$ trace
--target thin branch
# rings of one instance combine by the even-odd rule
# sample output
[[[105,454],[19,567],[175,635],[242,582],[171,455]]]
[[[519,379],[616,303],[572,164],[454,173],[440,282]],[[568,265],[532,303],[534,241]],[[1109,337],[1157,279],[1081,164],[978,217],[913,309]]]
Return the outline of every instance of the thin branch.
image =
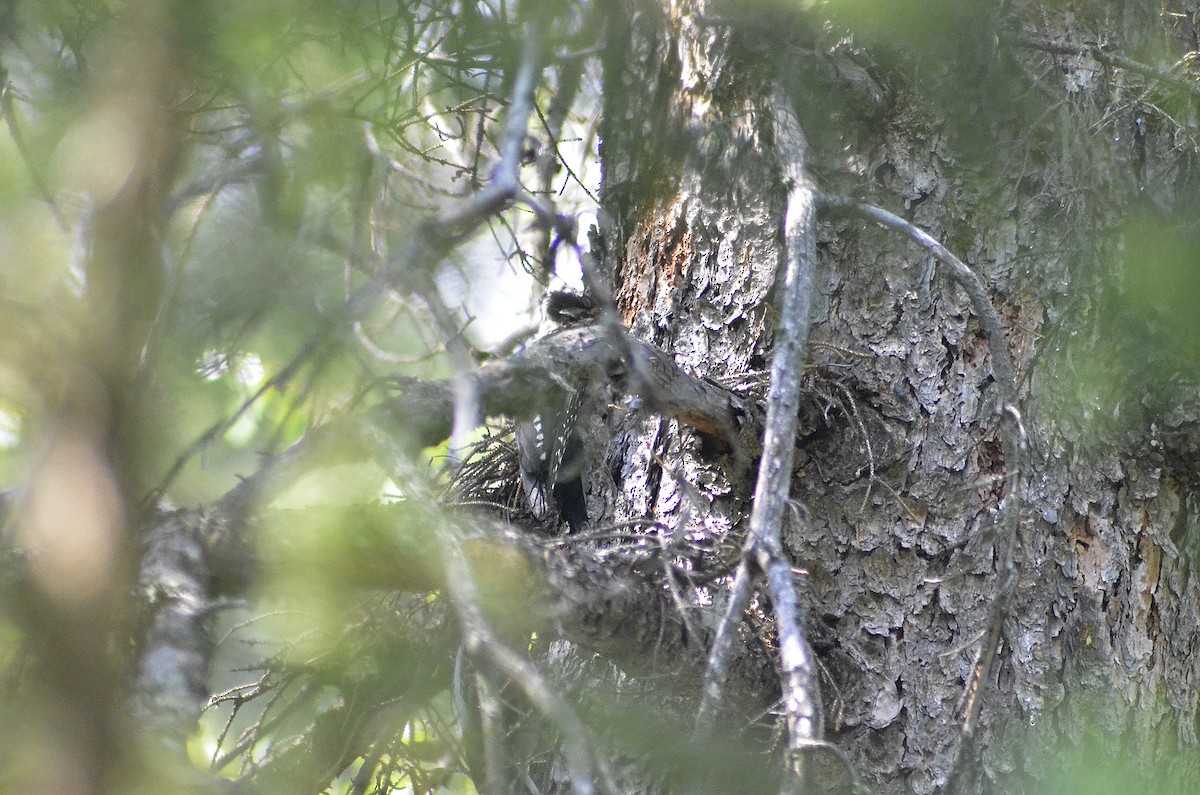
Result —
[[[850,210],[876,221],[883,225],[901,232],[933,254],[936,259],[947,267],[951,276],[966,292],[979,319],[981,329],[984,333],[992,360],[992,369],[1001,400],[999,410],[1003,411],[1009,406],[1017,406],[1017,385],[1014,369],[1005,339],[1003,322],[989,296],[985,284],[968,266],[925,231],[897,215],[883,208],[844,197],[821,195],[818,199],[823,206],[841,210]]]
[[[696,740],[706,740],[711,736],[717,712],[729,673],[728,669],[739,627],[750,602],[754,579],[749,556],[742,554],[726,599],[726,604],[711,647],[706,668],[701,702],[696,721],[694,736]]]
[[[286,383],[309,359],[335,336],[339,330],[365,318],[388,289],[409,292],[413,286],[414,272],[424,275],[427,289],[421,291],[431,296],[435,289],[428,282],[428,270],[414,267],[419,263],[435,262],[476,230],[487,218],[503,209],[521,190],[518,175],[522,147],[533,104],[533,97],[543,46],[539,23],[531,23],[527,29],[526,50],[514,82],[508,118],[501,147],[501,159],[489,185],[453,210],[433,216],[418,224],[385,268],[361,287],[330,317],[329,321],[311,335],[284,368],[266,381],[234,414],[213,424],[180,454],[144,503],[151,504],[166,490],[190,460],[223,434],[260,399],[272,389]],[[467,425],[478,425],[479,413],[473,409],[469,391],[463,390],[459,423],[460,439]]]
[[[453,419],[448,454],[448,461],[452,470],[457,470],[471,445],[473,432],[483,421],[476,381],[471,377],[475,367],[474,363],[460,327],[454,320],[449,309],[442,300],[436,286],[430,284],[430,288],[423,296],[440,330],[444,336],[449,360],[454,372],[450,382],[453,396]]]
[[[783,227],[786,262],[783,284],[783,306],[772,359],[763,447],[748,533],[734,586],[734,593],[717,634],[728,647],[742,614],[737,604],[747,597],[750,560],[765,573],[779,637],[784,709],[795,784],[805,781],[803,751],[823,737],[818,667],[803,628],[791,568],[782,546],[781,527],[789,499],[804,359],[808,341],[816,259],[815,240],[816,188],[805,170],[806,141],[786,92],[779,87],[771,97],[777,153],[788,193]],[[697,730],[708,731],[720,696],[728,648],[715,647],[710,655]]]
[[[8,71],[0,64],[0,113],[7,125],[10,135],[25,166],[35,191],[47,206],[60,230],[64,232],[70,231],[70,225],[58,204],[41,170],[38,166],[21,130],[13,102],[13,88],[8,79]]]
[[[1088,55],[1104,65],[1124,69],[1183,90],[1200,98],[1200,85],[1195,80],[1180,76],[1177,69],[1186,62],[1182,61],[1169,69],[1165,69],[1140,62],[1123,55],[1108,50],[1097,44],[1077,44],[1041,40],[1030,37],[1019,37],[1014,41],[1018,46],[1041,51],[1055,55]]]
[[[605,793],[618,791],[603,763],[592,749],[587,728],[566,702],[557,694],[532,663],[499,641],[484,617],[473,573],[457,537],[444,530],[440,534],[439,545],[446,574],[446,585],[462,628],[464,649],[477,667],[489,668],[517,686],[536,709],[557,725],[563,740],[563,753],[573,791],[579,795],[590,795],[596,791],[596,775]],[[490,770],[487,775],[494,776],[496,771]]]
[[[782,546],[781,527],[789,498],[804,358],[807,352],[816,264],[815,186],[805,170],[807,143],[786,92],[779,87],[772,98],[776,145],[788,191],[784,225],[786,264],[782,316],[776,334],[762,456],[750,524],[758,566],[766,573],[779,637],[784,693],[784,706],[788,724],[790,750],[798,752],[823,738],[818,669],[804,632],[790,567]],[[793,768],[803,781],[801,761],[798,756]]]
[[[547,137],[546,147],[539,153],[536,166],[538,183],[536,194],[550,200],[553,180],[558,166],[564,159],[559,150],[560,141],[564,124],[578,92],[584,64],[582,59],[560,64],[558,70],[558,84],[549,108],[542,118]],[[540,282],[547,283],[553,272],[553,255],[557,248],[553,244],[553,228],[544,224],[538,224],[535,228],[534,238],[531,247],[534,253],[533,258],[541,270],[537,275]]]

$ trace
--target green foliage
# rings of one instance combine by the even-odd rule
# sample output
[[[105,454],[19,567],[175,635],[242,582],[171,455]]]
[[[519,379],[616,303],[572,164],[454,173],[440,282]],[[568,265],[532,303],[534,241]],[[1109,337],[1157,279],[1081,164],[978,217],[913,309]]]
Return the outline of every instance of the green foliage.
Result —
[[[372,3],[297,0],[130,3],[61,0],[15,4],[2,62],[11,77],[10,136],[0,137],[0,308],[12,321],[0,342],[0,405],[13,427],[36,428],[39,417],[62,400],[91,313],[76,235],[87,226],[86,206],[76,204],[77,170],[106,162],[107,153],[94,147],[94,121],[121,99],[101,89],[125,56],[149,45],[130,18],[162,14],[147,30],[175,44],[174,126],[180,174],[174,186],[163,305],[154,315],[139,395],[137,489],[151,488],[199,438],[238,411],[237,427],[216,434],[172,483],[183,503],[213,496],[234,483],[234,472],[255,468],[251,450],[282,449],[320,418],[354,400],[381,367],[364,358],[341,308],[407,233],[414,205],[431,207],[448,184],[439,162],[448,129],[472,136],[451,142],[465,150],[491,140],[489,113],[499,100],[481,90],[493,48],[509,35],[476,10],[464,16],[454,3],[427,2],[384,8]],[[363,320],[366,334],[393,357],[414,362],[420,375],[446,371],[430,341],[438,337],[406,295]],[[392,174],[392,157],[405,161],[406,179]],[[260,387],[281,372],[286,378],[255,397]],[[464,105],[465,109],[438,117],[432,110]],[[13,472],[17,464],[0,449],[0,459]],[[248,378],[247,361],[261,372]],[[419,263],[434,273],[440,262]]]
[[[216,500],[319,425],[332,425],[378,398],[377,381],[387,372],[445,377],[444,330],[431,319],[429,306],[452,263],[428,256],[384,281],[378,278],[419,220],[487,180],[495,155],[495,124],[505,100],[501,72],[517,56],[505,1],[487,7],[444,0],[387,5],[356,0],[19,0],[0,9],[0,327],[0,477],[4,486],[28,479],[84,405],[90,411],[83,437],[109,455],[123,518],[135,516],[146,499],[187,507]],[[419,552],[402,559],[369,553],[426,538],[430,522],[411,503],[379,504],[397,485],[348,436],[278,497],[263,528],[263,580],[255,604],[280,611],[273,624],[239,613],[218,677],[226,687],[246,687],[247,668],[265,675],[254,709],[232,711],[255,740],[242,748],[219,726],[208,726],[192,743],[202,766],[228,752],[219,772],[231,776],[329,714],[374,712],[374,705],[420,691],[421,710],[380,714],[379,785],[423,791],[472,792],[447,728],[454,716],[447,694],[454,635],[439,628],[444,605],[425,596],[383,601],[376,594],[434,564]],[[0,787],[17,786],[76,750],[59,744],[45,664],[12,653],[0,659],[6,687],[3,735],[14,756],[0,760]],[[0,613],[3,649],[41,648],[68,631],[37,611],[37,582],[5,588]],[[502,217],[471,251],[484,262],[502,259],[496,242],[514,250],[512,227]],[[96,629],[122,638],[140,632],[118,610],[96,609]],[[131,769],[112,773],[132,792],[171,775]],[[118,548],[136,551],[142,541],[122,525]],[[348,792],[362,757],[331,784]],[[62,663],[107,671],[103,655]],[[32,604],[11,597],[20,587],[32,587]],[[28,711],[17,739],[12,710]],[[467,324],[450,296],[450,322]],[[134,565],[111,570],[131,577]]]
[[[1144,344],[1155,350],[1147,351],[1164,368],[1159,377],[1183,373],[1194,378],[1200,366],[1200,327],[1196,322],[1196,312],[1200,304],[1200,218],[1175,216],[1168,219],[1157,213],[1144,212],[1131,216],[1126,230],[1122,274],[1131,313],[1141,319],[1149,333],[1141,337]]]
[[[1132,792],[1188,795],[1195,791],[1195,771],[1198,759],[1193,745],[1182,743],[1165,726],[1157,731],[1158,737],[1153,742],[1144,734],[1129,732],[1123,736],[1117,729],[1120,720],[1109,697],[1075,692],[1070,695],[1053,728],[1036,726],[1024,741],[1029,769],[1037,772],[1040,783],[1028,791],[1042,795],[1069,792],[1085,795],[1120,795]]]

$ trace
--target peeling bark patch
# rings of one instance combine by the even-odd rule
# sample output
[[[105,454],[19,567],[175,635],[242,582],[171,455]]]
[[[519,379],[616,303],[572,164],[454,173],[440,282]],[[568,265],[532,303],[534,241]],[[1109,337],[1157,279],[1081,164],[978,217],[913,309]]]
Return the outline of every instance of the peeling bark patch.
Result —
[[[1103,590],[1106,580],[1106,573],[1112,562],[1112,554],[1102,542],[1090,516],[1075,523],[1070,529],[1069,536],[1075,555],[1075,562],[1078,576],[1086,587],[1099,593]]]
[[[891,724],[899,716],[904,705],[897,684],[893,681],[877,690],[868,715],[867,725],[874,729],[881,729]]]
[[[720,439],[723,435],[725,429],[711,423],[704,417],[689,414],[685,414],[680,420],[709,437],[716,439]]]
[[[672,236],[666,236],[661,254],[663,265],[655,270],[656,280],[656,300],[654,308],[655,316],[665,318],[671,311],[671,303],[674,291],[688,267],[688,263],[692,261],[696,255],[693,244],[693,238],[690,230],[686,230],[676,238]]]
[[[665,207],[650,213],[629,238],[625,250],[625,255],[618,267],[615,299],[624,324],[640,335],[646,335],[669,320],[673,311],[674,293],[695,254],[692,233],[681,225],[681,199],[676,197]]]
[[[989,440],[979,443],[978,466],[981,477],[985,479],[992,478],[992,484],[986,491],[988,498],[984,504],[988,507],[997,506],[1002,498],[1005,490],[1004,479],[1006,472],[1002,446],[997,440]]]
[[[1143,641],[1140,645],[1141,656],[1144,662],[1149,663],[1153,649],[1154,638],[1158,634],[1157,615],[1154,602],[1162,566],[1162,550],[1149,536],[1144,535],[1138,540],[1138,558],[1132,570],[1132,583],[1136,596],[1133,619],[1135,628]]]

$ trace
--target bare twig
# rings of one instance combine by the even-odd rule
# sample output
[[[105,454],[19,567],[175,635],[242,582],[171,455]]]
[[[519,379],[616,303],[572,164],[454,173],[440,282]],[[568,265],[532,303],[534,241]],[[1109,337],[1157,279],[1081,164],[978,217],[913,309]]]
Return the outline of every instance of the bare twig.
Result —
[[[823,733],[817,665],[804,633],[790,565],[782,547],[781,528],[789,497],[803,366],[808,341],[815,266],[815,187],[804,166],[807,143],[786,92],[779,88],[772,97],[776,146],[788,193],[784,225],[785,262],[783,306],[773,356],[762,454],[748,533],[729,604],[722,619],[706,673],[704,695],[697,726],[699,734],[709,731],[723,684],[725,662],[749,592],[749,568],[751,561],[765,573],[778,631],[789,748],[795,782],[804,781],[803,750],[822,739]]]
[[[548,109],[541,119],[547,135],[546,147],[539,153],[536,166],[537,174],[537,194],[549,201],[552,193],[552,183],[562,156],[559,151],[559,144],[565,120],[578,92],[584,63],[581,59],[560,63],[557,71],[558,84]],[[540,270],[535,276],[541,282],[546,283],[554,271],[553,260],[556,247],[553,236],[554,230],[546,224],[537,224],[532,244],[533,258]]]
[[[738,628],[749,604],[753,588],[753,578],[749,558],[743,553],[726,598],[726,604],[711,647],[706,668],[701,703],[696,720],[695,737],[699,740],[707,739],[711,734],[728,673],[729,661],[732,655]]]
[[[449,361],[454,373],[450,381],[453,397],[453,419],[448,452],[448,460],[451,470],[457,470],[473,441],[472,435],[483,419],[477,387],[472,375],[475,365],[463,336],[461,327],[455,321],[450,310],[442,300],[436,286],[431,284],[423,296],[439,328],[446,340],[446,348]]]
[[[412,233],[384,269],[356,291],[301,347],[295,357],[280,371],[265,382],[234,414],[215,423],[182,452],[146,500],[149,505],[170,485],[189,461],[230,428],[250,407],[271,390],[285,383],[340,330],[367,316],[388,288],[407,293],[414,285],[414,271],[425,275],[423,294],[432,296],[436,290],[429,282],[427,269],[418,269],[413,266],[438,260],[522,192],[518,173],[522,148],[533,104],[533,94],[543,50],[541,23],[533,21],[527,28],[525,51],[513,85],[508,117],[501,145],[501,159],[488,186],[450,211],[435,215],[416,225]],[[462,444],[468,432],[478,425],[479,411],[473,400],[465,361],[456,365],[455,386],[456,435],[452,434],[452,450],[455,442]],[[449,338],[458,339],[456,328]]]
[[[7,125],[10,135],[27,170],[32,185],[53,216],[60,230],[66,232],[70,230],[70,224],[64,215],[29,148],[20,126],[13,102],[13,88],[8,79],[8,71],[0,64],[0,113]]]
[[[936,259],[947,267],[951,276],[966,292],[978,317],[992,360],[992,369],[1000,395],[1000,412],[1017,403],[1015,373],[1005,340],[1003,323],[989,296],[982,280],[963,262],[922,229],[883,208],[843,197],[820,195],[819,200],[823,206],[841,210],[850,210],[903,233],[929,251]]]
[[[594,754],[586,727],[566,702],[557,694],[532,663],[499,641],[484,618],[473,573],[457,538],[444,530],[440,534],[439,545],[446,573],[446,584],[462,629],[464,650],[479,669],[493,671],[518,687],[533,706],[557,725],[562,737],[563,752],[573,791],[579,795],[590,795],[596,791],[597,777],[603,791],[616,793],[617,789],[602,760]],[[494,776],[494,770],[488,772],[489,777]]]
[[[1041,51],[1054,55],[1087,55],[1104,65],[1123,69],[1188,92],[1200,98],[1200,85],[1188,75],[1180,75],[1180,67],[1186,63],[1182,61],[1166,69],[1141,62],[1107,49],[1098,44],[1077,44],[1036,39],[1032,37],[1019,37],[1014,41],[1018,46]]]

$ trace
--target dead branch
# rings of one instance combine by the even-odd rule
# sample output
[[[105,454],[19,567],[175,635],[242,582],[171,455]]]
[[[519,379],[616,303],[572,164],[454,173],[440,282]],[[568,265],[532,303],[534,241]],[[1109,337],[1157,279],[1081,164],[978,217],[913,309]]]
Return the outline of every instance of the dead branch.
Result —
[[[747,413],[742,398],[713,382],[687,374],[669,355],[650,345],[625,336],[621,344],[642,362],[640,384],[627,377],[632,367],[601,324],[565,330],[537,341],[510,359],[490,363],[470,376],[485,415],[527,418],[537,396],[559,388],[557,383],[561,378],[576,383],[595,383],[607,379],[641,398],[643,408],[683,422],[732,450],[741,444],[738,433]],[[429,382],[398,376],[385,380],[390,395],[375,411],[375,418],[390,427],[397,426],[406,434],[408,443],[422,448],[446,439],[452,426],[453,400],[450,382]]]
[[[1164,68],[1138,61],[1114,51],[1108,47],[1098,44],[1060,42],[1024,36],[1015,39],[1014,43],[1018,46],[1055,55],[1086,55],[1107,66],[1123,69],[1143,76],[1159,83],[1200,97],[1200,87],[1184,69],[1195,61],[1195,53],[1189,53],[1185,58],[1168,68]]]
[[[145,537],[137,588],[142,598],[144,634],[138,640],[142,643],[133,684],[132,710],[135,724],[145,736],[173,744],[177,752],[181,752],[209,698],[208,675],[213,645],[208,625],[212,612],[209,561],[203,543],[203,523],[179,514],[159,516]]]

